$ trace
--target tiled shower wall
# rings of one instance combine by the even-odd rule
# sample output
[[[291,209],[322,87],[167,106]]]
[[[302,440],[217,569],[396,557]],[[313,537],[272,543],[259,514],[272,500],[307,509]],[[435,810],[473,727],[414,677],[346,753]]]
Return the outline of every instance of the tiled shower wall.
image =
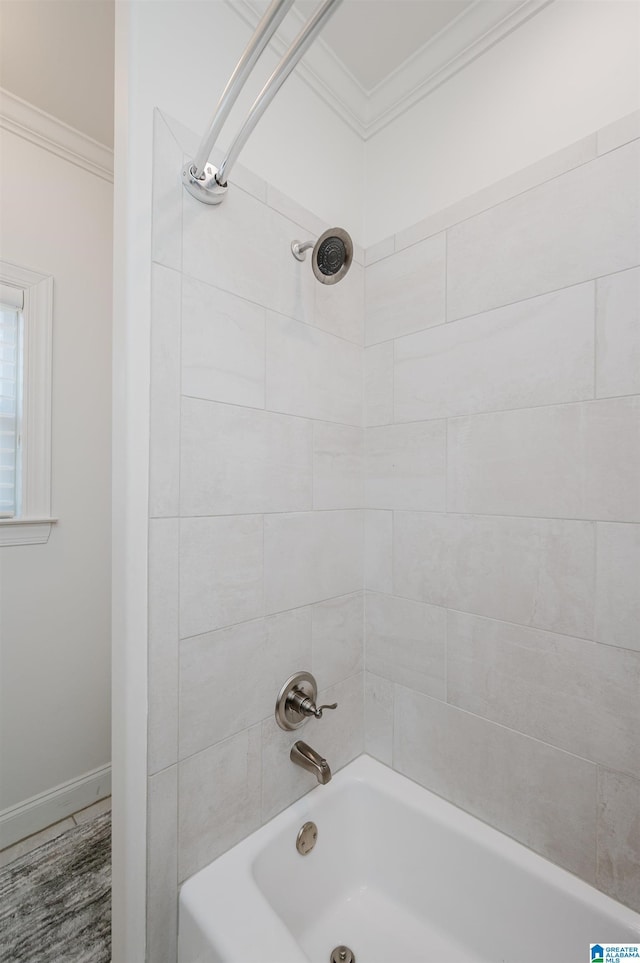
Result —
[[[640,153],[638,116],[614,125],[502,184],[367,251],[365,351],[366,505],[366,749],[381,760],[640,911]]]
[[[240,168],[223,206],[213,210],[186,195],[179,178],[184,151],[194,151],[190,136],[157,114],[154,143],[149,563],[148,960],[176,963],[177,885],[315,785],[313,777],[290,764],[289,748],[300,734],[281,732],[272,713],[280,685],[296,670],[309,669],[317,676],[322,702],[339,702],[339,710],[307,724],[303,737],[327,756],[334,771],[363,751],[363,464],[362,389],[364,286],[362,254],[340,286],[324,288],[314,280],[309,260],[301,265],[290,253],[291,241],[316,236],[327,227]]]
[[[640,908],[640,428],[639,224],[637,118],[614,126],[370,249],[337,287],[321,287],[289,251],[291,240],[316,236],[327,226],[240,168],[223,206],[213,211],[184,195],[177,173],[196,145],[188,132],[156,115],[154,152],[149,569],[149,659],[148,960],[176,963],[177,885],[313,786],[312,778],[291,765],[287,751],[297,735],[280,732],[272,718],[274,696],[287,674],[307,666],[317,675],[323,701],[339,701],[340,710],[308,725],[304,735],[337,769],[363,750],[363,660],[366,664],[366,751],[636,908]]]

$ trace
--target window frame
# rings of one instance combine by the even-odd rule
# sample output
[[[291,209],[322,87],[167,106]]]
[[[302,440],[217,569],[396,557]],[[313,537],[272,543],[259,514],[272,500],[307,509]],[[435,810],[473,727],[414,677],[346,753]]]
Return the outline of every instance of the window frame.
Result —
[[[23,291],[24,299],[22,311],[23,327],[23,376],[21,462],[22,467],[21,514],[13,518],[0,519],[0,547],[5,546],[44,543],[48,541],[52,524],[58,520],[51,515],[52,347],[53,323],[53,278],[0,259],[0,283]]]

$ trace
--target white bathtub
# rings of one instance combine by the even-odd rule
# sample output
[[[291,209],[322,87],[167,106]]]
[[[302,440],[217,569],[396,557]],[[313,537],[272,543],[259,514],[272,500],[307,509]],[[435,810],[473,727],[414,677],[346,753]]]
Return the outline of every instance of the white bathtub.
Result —
[[[366,756],[362,756],[335,776],[327,787],[319,787],[185,883],[180,896],[179,963],[328,963],[333,948],[346,943],[360,963],[589,963],[589,943],[640,943],[640,916],[505,836]],[[309,819],[318,825],[318,840],[312,853],[302,857],[295,848],[298,829]]]

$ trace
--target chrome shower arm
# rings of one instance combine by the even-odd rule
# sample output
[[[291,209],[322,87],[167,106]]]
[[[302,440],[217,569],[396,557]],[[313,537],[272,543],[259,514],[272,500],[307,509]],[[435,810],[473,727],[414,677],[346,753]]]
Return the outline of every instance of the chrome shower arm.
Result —
[[[322,6],[308,22],[299,34],[261,91],[253,105],[243,125],[232,144],[216,176],[217,183],[221,186],[225,186],[231,169],[256,125],[285,81],[343,0],[326,0]]]
[[[194,176],[198,178],[203,172],[212,150],[223,126],[250,73],[275,32],[293,5],[294,0],[274,0],[259,23],[252,37],[225,88],[219,100],[206,133],[194,157],[191,167]]]

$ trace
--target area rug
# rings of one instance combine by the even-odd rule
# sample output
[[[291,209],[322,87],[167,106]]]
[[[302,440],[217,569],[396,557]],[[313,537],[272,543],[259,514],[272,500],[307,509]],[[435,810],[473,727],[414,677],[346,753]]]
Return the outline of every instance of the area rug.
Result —
[[[0,959],[5,963],[109,963],[111,956],[111,813],[105,813],[87,823],[70,830],[9,864],[0,871]]]

